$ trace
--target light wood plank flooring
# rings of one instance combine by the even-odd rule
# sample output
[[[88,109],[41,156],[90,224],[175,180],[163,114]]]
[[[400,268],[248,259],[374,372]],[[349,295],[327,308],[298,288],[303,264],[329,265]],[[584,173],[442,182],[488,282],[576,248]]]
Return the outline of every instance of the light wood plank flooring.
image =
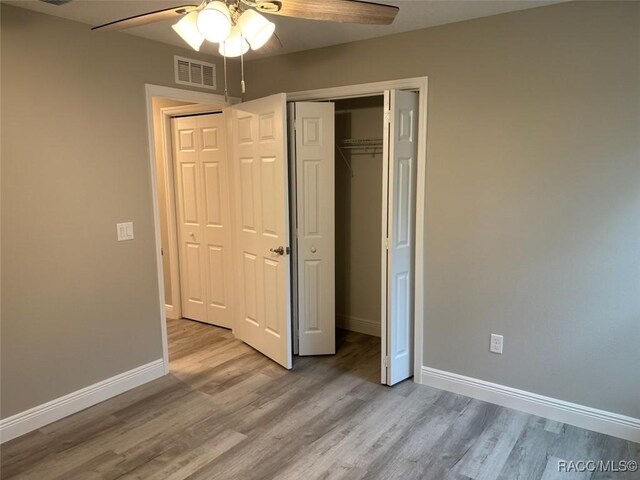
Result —
[[[293,371],[288,372],[234,338],[229,331],[185,320],[169,321],[171,374],[1,446],[2,479],[160,479],[164,480],[263,479],[505,479],[639,479],[638,474],[557,474],[557,460],[628,460],[640,458],[640,445],[547,420],[406,381],[392,388],[379,385],[379,338],[341,331],[337,356],[298,358]]]

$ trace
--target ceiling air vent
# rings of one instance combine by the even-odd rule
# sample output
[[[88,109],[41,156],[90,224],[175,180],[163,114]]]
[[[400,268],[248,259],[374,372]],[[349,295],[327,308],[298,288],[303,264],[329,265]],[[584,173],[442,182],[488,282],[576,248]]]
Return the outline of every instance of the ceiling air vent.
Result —
[[[210,89],[216,89],[216,65],[200,61],[179,56],[174,56],[175,82],[179,84],[194,86]]]

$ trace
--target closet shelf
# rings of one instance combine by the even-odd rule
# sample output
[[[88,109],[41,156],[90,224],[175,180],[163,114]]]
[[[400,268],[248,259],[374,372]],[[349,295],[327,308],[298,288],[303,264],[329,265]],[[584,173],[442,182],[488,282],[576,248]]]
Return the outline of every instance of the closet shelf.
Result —
[[[372,148],[379,147],[383,146],[383,139],[345,139],[340,143],[340,148],[349,149],[368,148]]]

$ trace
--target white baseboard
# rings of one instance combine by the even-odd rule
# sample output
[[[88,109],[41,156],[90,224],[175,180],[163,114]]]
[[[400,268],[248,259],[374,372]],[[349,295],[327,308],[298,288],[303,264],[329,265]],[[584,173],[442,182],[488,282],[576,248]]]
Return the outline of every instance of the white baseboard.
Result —
[[[499,405],[575,426],[640,443],[640,419],[634,418],[565,401],[457,374],[422,366],[420,383]]]
[[[337,327],[343,329],[365,334],[380,337],[381,335],[381,324],[372,320],[346,315],[336,315]]]
[[[162,358],[154,361],[58,398],[7,418],[0,420],[0,444],[37,429],[127,391],[164,375],[164,364]]]
[[[175,310],[173,306],[174,305],[165,304],[165,310],[166,318],[170,319],[174,319],[178,318],[175,314]]]

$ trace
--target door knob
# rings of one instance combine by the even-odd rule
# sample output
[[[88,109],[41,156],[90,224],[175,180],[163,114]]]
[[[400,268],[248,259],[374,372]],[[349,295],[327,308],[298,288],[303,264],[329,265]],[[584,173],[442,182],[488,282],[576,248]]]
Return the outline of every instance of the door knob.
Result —
[[[283,246],[279,246],[279,247],[270,249],[271,252],[281,256],[284,255],[285,251],[284,247]]]
[[[189,236],[194,237],[195,237],[195,236],[194,232],[189,232]]]
[[[310,250],[312,253],[316,253],[317,250],[316,247],[311,247]]]

